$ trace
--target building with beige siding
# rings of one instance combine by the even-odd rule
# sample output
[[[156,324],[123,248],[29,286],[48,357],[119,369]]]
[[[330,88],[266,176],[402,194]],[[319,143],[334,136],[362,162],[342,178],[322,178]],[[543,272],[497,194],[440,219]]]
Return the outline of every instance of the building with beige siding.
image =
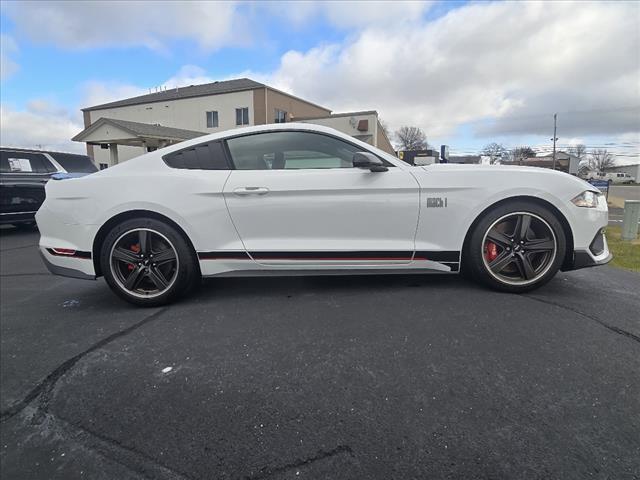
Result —
[[[87,153],[98,167],[104,168],[159,148],[199,136],[245,126],[301,121],[331,126],[393,153],[393,149],[381,130],[376,111],[331,115],[331,110],[249,79],[237,79],[163,90],[135,97],[84,108],[83,112],[85,129],[72,140],[86,143]]]

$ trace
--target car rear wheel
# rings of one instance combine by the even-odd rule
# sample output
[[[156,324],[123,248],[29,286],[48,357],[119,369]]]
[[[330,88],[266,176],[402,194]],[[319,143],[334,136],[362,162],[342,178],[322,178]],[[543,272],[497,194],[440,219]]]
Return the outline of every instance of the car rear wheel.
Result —
[[[114,292],[131,303],[141,306],[159,306],[175,300],[185,293],[198,279],[199,271],[194,253],[182,235],[171,226],[155,219],[142,218],[125,221],[113,228],[106,237],[101,250],[100,262],[105,279]]]
[[[469,269],[474,277],[494,289],[515,293],[529,291],[539,287],[547,282],[556,274],[564,260],[566,248],[566,239],[562,226],[554,213],[543,207],[533,203],[523,202],[512,202],[498,207],[487,214],[480,220],[473,231],[467,247],[465,267]]]

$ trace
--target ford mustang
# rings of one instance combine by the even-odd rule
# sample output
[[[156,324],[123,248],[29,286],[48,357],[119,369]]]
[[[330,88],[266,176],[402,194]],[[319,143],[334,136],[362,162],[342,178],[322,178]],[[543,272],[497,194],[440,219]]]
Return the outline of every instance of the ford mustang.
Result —
[[[173,301],[189,290],[201,277],[224,276],[414,273],[466,273],[489,287],[506,292],[525,292],[547,283],[558,271],[605,264],[611,259],[604,232],[609,217],[605,197],[586,182],[567,174],[546,169],[509,166],[435,164],[416,167],[339,131],[316,125],[289,123],[243,128],[205,136],[154,151],[108,169],[81,178],[53,179],[46,184],[46,199],[35,217],[41,233],[40,254],[53,274],[90,279],[102,276],[117,295],[137,305],[154,306]]]

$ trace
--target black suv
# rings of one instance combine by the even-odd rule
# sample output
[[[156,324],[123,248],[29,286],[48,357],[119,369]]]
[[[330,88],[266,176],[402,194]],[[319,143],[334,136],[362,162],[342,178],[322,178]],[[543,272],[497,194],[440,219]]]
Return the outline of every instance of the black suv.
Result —
[[[0,152],[0,224],[13,224],[17,226],[34,226],[34,216],[44,200],[45,196],[44,186],[53,175],[59,173],[70,173],[88,174],[97,171],[89,156],[66,153],[1,147]]]

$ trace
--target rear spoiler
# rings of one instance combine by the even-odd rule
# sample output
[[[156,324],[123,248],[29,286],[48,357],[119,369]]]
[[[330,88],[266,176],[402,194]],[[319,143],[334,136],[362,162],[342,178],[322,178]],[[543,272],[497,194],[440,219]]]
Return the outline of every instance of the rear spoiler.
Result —
[[[63,180],[67,179],[80,178],[89,175],[94,172],[76,172],[72,173],[56,173],[51,176],[51,179],[56,180]]]

